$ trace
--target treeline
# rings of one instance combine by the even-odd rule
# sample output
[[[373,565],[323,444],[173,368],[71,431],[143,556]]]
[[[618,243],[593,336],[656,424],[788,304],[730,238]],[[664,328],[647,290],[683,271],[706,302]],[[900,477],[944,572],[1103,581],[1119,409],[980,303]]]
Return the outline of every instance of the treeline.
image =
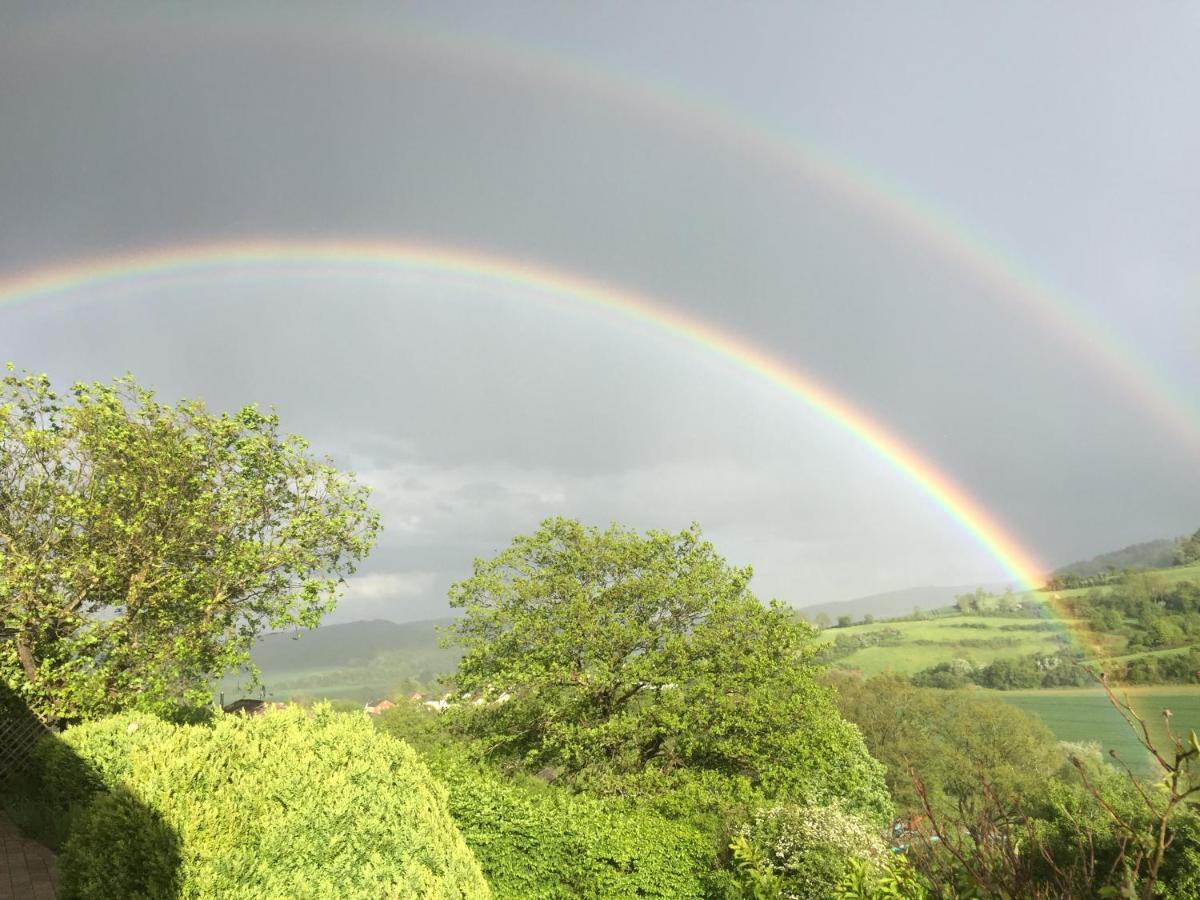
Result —
[[[1004,690],[1085,686],[1094,683],[1094,677],[1083,663],[1082,654],[1074,649],[1066,649],[1054,655],[1032,655],[998,659],[989,664],[978,666],[963,658],[940,663],[917,672],[912,679],[915,685],[928,688],[953,689],[974,685],[979,687]]]
[[[1200,642],[1200,583],[1191,580],[1173,583],[1159,571],[1128,574],[1107,590],[1093,590],[1082,596],[1062,598],[1062,611],[1067,616],[1081,620],[1098,636],[1110,641],[1114,637],[1126,639],[1122,655],[1177,648]]]
[[[1177,553],[1181,540],[1177,538],[1165,538],[1126,546],[1118,550],[1101,554],[1087,560],[1077,561],[1064,566],[1052,573],[1055,576],[1073,575],[1086,577],[1102,575],[1119,574],[1129,571],[1164,568],[1177,563]]]
[[[1166,539],[1134,545],[1112,553],[1104,554],[1086,562],[1073,563],[1054,572],[1042,590],[1050,592],[1103,586],[1118,583],[1128,576],[1150,570],[1189,565],[1200,562],[1200,529],[1190,536],[1178,539]]]
[[[1100,667],[1112,678],[1130,684],[1200,683],[1200,584],[1190,581],[1172,582],[1158,571],[1125,574],[1107,589],[1062,599],[1061,613],[1082,623],[1098,644],[1112,648],[1112,658],[1086,661],[1078,650],[1068,646],[1054,654],[1034,654],[998,659],[984,666],[963,658],[944,661],[914,674],[913,683],[926,687],[948,689],[974,686],[1002,690],[1085,686],[1091,683]],[[1002,649],[1006,638],[990,638],[978,642],[960,641],[958,646]],[[1006,625],[1001,630],[1037,628],[1058,629],[1057,623],[1046,622],[1035,625]],[[827,660],[840,656],[837,640],[831,646]],[[845,640],[839,647],[852,653],[851,640]],[[1064,645],[1070,644],[1066,633],[1054,638]],[[973,623],[945,626],[970,629]]]
[[[1200,683],[1200,647],[1191,647],[1177,652],[1170,652],[1159,655],[1145,655],[1126,660],[1106,660],[1102,666],[1110,677],[1122,683],[1135,684],[1162,684],[1166,683],[1183,684]]]
[[[857,634],[839,634],[821,650],[817,657],[817,661],[822,664],[828,664],[866,648],[880,646],[896,646],[905,642],[903,633],[898,629],[885,626],[874,630]]]

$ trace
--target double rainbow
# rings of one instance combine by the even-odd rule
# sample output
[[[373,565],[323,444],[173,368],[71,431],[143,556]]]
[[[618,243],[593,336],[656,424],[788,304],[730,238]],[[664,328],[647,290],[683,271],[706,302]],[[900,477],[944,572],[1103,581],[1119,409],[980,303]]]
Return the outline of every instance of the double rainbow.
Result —
[[[118,26],[110,17],[93,17],[82,23],[78,16],[38,18],[0,43],[10,59],[25,54],[77,53],[85,47],[128,41],[133,46],[156,45],[166,39],[248,41],[264,49],[279,48],[352,57],[369,52],[396,59],[421,58],[454,65],[457,70],[524,81],[545,90],[571,92],[678,132],[692,134],[852,204],[895,230],[904,239],[934,252],[1019,306],[1060,339],[1065,350],[1086,360],[1194,449],[1200,450],[1200,413],[1190,392],[1168,381],[1155,363],[1082,302],[1055,287],[1032,266],[940,205],[846,154],[801,134],[788,131],[725,103],[685,91],[641,73],[613,68],[544,46],[452,32],[426,24],[385,17],[352,19],[316,14],[296,14],[283,18],[272,12],[245,8],[213,11],[180,7]]]

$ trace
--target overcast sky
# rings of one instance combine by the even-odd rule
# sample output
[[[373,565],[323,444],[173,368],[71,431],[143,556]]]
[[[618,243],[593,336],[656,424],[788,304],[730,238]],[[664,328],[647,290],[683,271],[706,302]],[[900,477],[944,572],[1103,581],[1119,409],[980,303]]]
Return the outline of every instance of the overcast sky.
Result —
[[[1168,3],[838,4],[553,3],[251,4],[72,6],[0,0],[0,277],[81,257],[252,236],[398,239],[519,259],[645,293],[787,359],[876,418],[968,490],[1034,554],[1050,565],[1200,526],[1200,404],[1200,6]],[[951,519],[882,458],[776,386],[668,333],[564,302],[459,276],[270,268],[87,285],[34,302],[0,306],[0,357],[66,382],[132,372],[167,398],[200,396],[221,409],[252,401],[277,405],[286,425],[371,483],[387,530],[335,617],[415,619],[444,614],[447,585],[548,515],[676,529],[695,519],[731,561],[755,566],[757,593],[801,605],[926,584],[1004,583],[1010,576]],[[847,191],[762,148],[774,134],[969,230],[992,257],[1033,275],[1078,316],[1100,323],[1192,409],[1172,424],[1083,331],[1054,327],[1027,299],[860,191]]]

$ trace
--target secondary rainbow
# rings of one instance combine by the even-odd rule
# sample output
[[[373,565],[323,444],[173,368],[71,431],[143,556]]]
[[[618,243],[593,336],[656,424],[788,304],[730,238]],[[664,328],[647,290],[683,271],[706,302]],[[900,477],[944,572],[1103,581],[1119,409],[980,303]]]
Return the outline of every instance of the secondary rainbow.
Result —
[[[84,289],[92,290],[154,276],[182,275],[233,268],[302,266],[307,270],[322,266],[354,272],[393,270],[409,274],[430,273],[490,283],[531,295],[581,304],[650,325],[703,348],[788,391],[866,445],[935,502],[1025,588],[1039,587],[1046,570],[976,499],[907,444],[852,403],[790,363],[739,336],[640,293],[607,285],[575,274],[522,261],[451,248],[397,242],[264,238],[161,248],[73,261],[0,278],[0,305],[27,302]]]
[[[52,18],[25,29],[7,43],[5,54],[80,51],[97,40],[128,40],[142,46],[176,35],[191,40],[199,36],[347,55],[373,52],[403,58],[419,55],[451,61],[461,70],[475,69],[535,83],[545,90],[572,91],[618,109],[635,112],[658,125],[689,132],[814,185],[886,222],[906,241],[926,247],[1026,309],[1044,327],[1057,334],[1065,351],[1088,360],[1121,390],[1192,446],[1200,449],[1200,412],[1189,392],[1170,383],[1156,365],[1084,303],[1056,288],[1029,265],[940,205],[833,148],[716,101],[690,93],[644,74],[617,69],[541,46],[453,32],[426,24],[380,17],[367,21],[312,15],[286,18],[248,9],[214,15],[180,7],[159,18],[147,17],[119,26],[109,17],[92,17],[83,28],[77,16]]]

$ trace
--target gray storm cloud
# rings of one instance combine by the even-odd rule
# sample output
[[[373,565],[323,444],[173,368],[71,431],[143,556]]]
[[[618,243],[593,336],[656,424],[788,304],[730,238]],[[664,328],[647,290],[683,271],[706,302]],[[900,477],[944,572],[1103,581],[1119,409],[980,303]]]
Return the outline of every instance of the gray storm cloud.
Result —
[[[1198,282],[1200,71],[1189,46],[1196,10],[1010,6],[989,10],[910,4],[901,9],[640,5],[597,7],[448,5],[400,13],[307,6],[216,7],[181,18],[148,5],[49,13],[37,6],[0,12],[0,265],[7,273],[100,252],[256,235],[399,237],[525,259],[647,293],[783,357],[865,409],[963,485],[1049,564],[1200,526],[1196,449],[1156,418],[1147,397],[1095,360],[1089,335],[1058,332],[970,265],[860,200],[748,150],[767,128],[870,171],[899,198],[923,197],[984,236],[985,246],[1110,328],[1186,398],[1200,387]],[[64,381],[133,372],[167,396],[203,396],[216,406],[275,402],[288,425],[376,483],[388,533],[338,616],[380,615],[394,586],[395,619],[441,614],[445,586],[546,514],[672,528],[697,519],[736,562],[754,564],[759,593],[805,604],[919,584],[1004,581],[1006,572],[884,460],[775,387],[675,338],[574,308],[571,301],[499,296],[454,278],[405,280],[273,270],[91,286],[35,302],[0,306],[0,356]],[[744,124],[735,141],[633,102],[639,86],[724,111]],[[604,91],[580,89],[582,71],[616,78]],[[539,65],[498,64],[496,48]],[[472,60],[471,42],[494,49]]]

